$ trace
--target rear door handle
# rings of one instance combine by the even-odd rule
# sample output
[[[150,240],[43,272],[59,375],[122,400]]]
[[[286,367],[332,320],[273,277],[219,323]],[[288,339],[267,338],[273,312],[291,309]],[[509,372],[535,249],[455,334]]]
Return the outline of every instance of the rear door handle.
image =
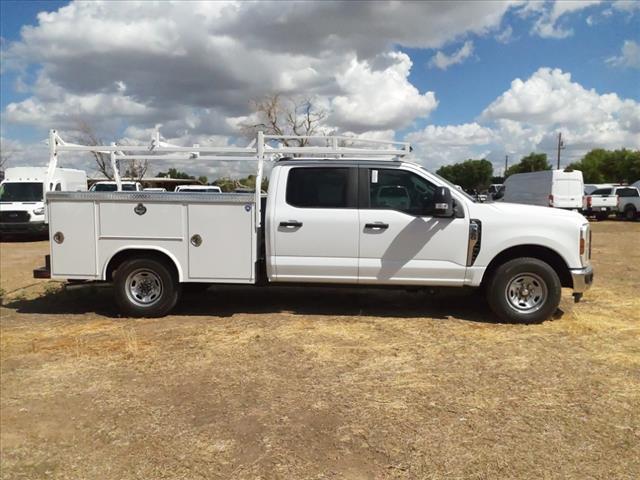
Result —
[[[384,230],[389,228],[389,225],[385,223],[379,222],[375,222],[377,223],[369,223],[365,224],[365,229],[375,229]]]
[[[292,220],[291,221],[281,222],[280,222],[279,226],[281,227],[298,228],[303,226],[303,223],[298,221]]]

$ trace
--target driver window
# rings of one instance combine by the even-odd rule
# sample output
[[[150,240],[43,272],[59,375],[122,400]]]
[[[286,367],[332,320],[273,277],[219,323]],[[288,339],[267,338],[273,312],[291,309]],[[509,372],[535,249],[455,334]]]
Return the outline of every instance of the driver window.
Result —
[[[389,209],[398,210],[413,215],[431,215],[433,208],[433,196],[437,187],[425,179],[411,172],[397,169],[370,169],[369,174],[370,209]]]

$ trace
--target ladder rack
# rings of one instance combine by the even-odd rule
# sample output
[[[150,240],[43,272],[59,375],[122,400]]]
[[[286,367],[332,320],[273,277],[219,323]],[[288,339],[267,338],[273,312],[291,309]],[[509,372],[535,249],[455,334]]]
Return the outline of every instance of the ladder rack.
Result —
[[[295,155],[302,155],[310,157],[323,157],[327,160],[358,156],[365,157],[383,157],[379,159],[394,160],[409,155],[412,150],[410,143],[356,138],[347,136],[329,136],[267,135],[259,131],[256,138],[246,147],[201,146],[197,144],[190,147],[178,146],[162,142],[159,131],[154,132],[150,143],[145,145],[118,145],[113,142],[108,145],[82,145],[65,142],[55,129],[49,131],[49,163],[45,191],[50,191],[57,164],[59,152],[91,152],[108,154],[118,191],[122,191],[122,182],[118,166],[120,160],[170,161],[183,160],[206,161],[256,161],[256,181],[255,198],[256,226],[260,227],[260,187],[262,181],[264,161]],[[303,146],[286,146],[286,142],[292,140],[299,141]],[[353,147],[352,144],[369,144],[368,148]],[[326,146],[312,145],[308,142],[325,143]],[[340,145],[348,142],[349,146]]]

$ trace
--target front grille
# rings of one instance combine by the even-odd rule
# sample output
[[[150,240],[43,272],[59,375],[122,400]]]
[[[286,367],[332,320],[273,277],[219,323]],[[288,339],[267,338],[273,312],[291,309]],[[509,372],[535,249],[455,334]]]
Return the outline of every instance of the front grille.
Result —
[[[30,214],[25,211],[5,211],[0,213],[0,221],[8,223],[15,223],[28,222],[30,219]]]

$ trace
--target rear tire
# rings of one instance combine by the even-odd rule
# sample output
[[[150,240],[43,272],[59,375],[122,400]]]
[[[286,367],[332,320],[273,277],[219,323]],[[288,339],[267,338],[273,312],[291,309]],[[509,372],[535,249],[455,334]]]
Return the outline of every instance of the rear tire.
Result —
[[[494,272],[488,283],[486,293],[488,302],[492,310],[504,321],[522,323],[538,323],[548,319],[554,314],[560,302],[561,296],[561,284],[558,275],[550,265],[538,259],[525,257],[511,260],[499,266]]]
[[[632,221],[636,219],[637,213],[635,207],[631,206],[628,206],[624,211],[624,219],[628,221]]]
[[[173,268],[165,262],[155,259],[135,258],[124,262],[117,269],[114,275],[114,292],[116,302],[123,314],[132,317],[162,317],[169,313],[177,303],[181,292],[177,276]]]

